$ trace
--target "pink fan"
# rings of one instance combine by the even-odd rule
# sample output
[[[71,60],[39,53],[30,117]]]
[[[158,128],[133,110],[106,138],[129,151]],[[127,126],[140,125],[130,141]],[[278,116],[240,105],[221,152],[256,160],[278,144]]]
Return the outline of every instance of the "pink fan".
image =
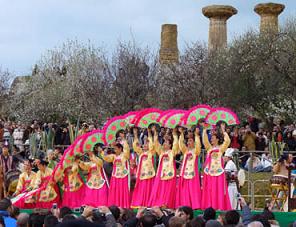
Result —
[[[169,110],[163,111],[159,117],[158,116],[157,122],[159,122],[159,124],[163,126],[164,125],[164,121],[165,121],[167,117],[176,111],[181,111],[178,109],[171,109]]]
[[[219,107],[220,108],[215,108],[207,115],[206,122],[212,125],[216,125],[218,121],[223,121],[228,125],[236,125],[240,124],[240,122],[237,115],[234,112],[227,108]]]
[[[139,112],[140,111],[131,111],[124,115],[125,120],[127,124],[127,125],[131,126],[135,126],[134,125],[133,123],[135,118]]]
[[[205,119],[210,111],[211,111],[211,107],[207,105],[197,105],[188,110],[187,112],[184,116],[182,120],[183,120],[185,125],[190,126],[196,125],[200,119]]]
[[[148,128],[148,126],[154,123],[157,123],[158,125],[157,119],[160,115],[162,112],[161,110],[154,108],[150,108],[148,109],[147,109],[140,111],[136,117],[134,122],[135,126],[143,128]]]
[[[119,117],[115,117],[107,121],[108,122],[104,125],[103,132],[104,133],[103,140],[105,144],[110,144],[116,140],[116,133],[121,130],[125,130],[127,124],[124,117],[122,116],[117,116]]]
[[[99,130],[95,130],[91,132],[87,134],[87,135],[83,140],[80,145],[80,149],[84,152],[91,151],[93,150],[95,145],[100,143],[103,144],[104,144],[104,142],[103,138],[104,134],[103,131]]]
[[[169,128],[174,128],[179,125],[179,126],[183,126],[184,124],[182,120],[182,119],[187,112],[188,111],[180,110],[173,110],[168,114],[167,114],[164,121],[163,122],[163,126]]]

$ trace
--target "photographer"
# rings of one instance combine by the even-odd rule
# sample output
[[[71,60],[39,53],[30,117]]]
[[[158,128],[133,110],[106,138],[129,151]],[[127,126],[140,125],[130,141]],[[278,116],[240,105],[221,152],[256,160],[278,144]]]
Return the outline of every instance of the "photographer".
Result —
[[[91,221],[97,224],[97,225],[101,224],[100,226],[112,227],[116,227],[118,226],[116,222],[115,218],[109,208],[105,206],[102,206],[98,208],[96,208],[89,206],[84,207],[84,208],[82,213],[80,219],[83,219]]]

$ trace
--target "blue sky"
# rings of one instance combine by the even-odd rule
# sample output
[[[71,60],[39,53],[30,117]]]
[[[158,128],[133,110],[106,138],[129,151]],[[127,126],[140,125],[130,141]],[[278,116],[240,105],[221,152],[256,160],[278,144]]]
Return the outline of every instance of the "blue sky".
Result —
[[[249,28],[259,28],[259,17],[253,11],[254,5],[265,1],[247,0],[131,0],[0,0],[0,65],[1,69],[7,69],[17,75],[23,75],[30,72],[32,67],[47,50],[59,46],[68,39],[76,39],[83,42],[89,41],[96,46],[102,46],[109,52],[113,52],[118,41],[135,39],[141,46],[149,46],[156,51],[160,43],[160,35],[161,25],[165,23],[178,23],[178,41],[180,50],[187,43],[198,40],[206,42],[208,37],[208,19],[201,14],[202,7],[213,4],[228,4],[238,8],[238,14],[232,17],[228,22],[228,35],[229,41],[233,37],[242,33]],[[296,0],[287,0],[273,1],[285,4],[286,8],[280,17],[280,23],[284,22],[287,18],[296,15]]]

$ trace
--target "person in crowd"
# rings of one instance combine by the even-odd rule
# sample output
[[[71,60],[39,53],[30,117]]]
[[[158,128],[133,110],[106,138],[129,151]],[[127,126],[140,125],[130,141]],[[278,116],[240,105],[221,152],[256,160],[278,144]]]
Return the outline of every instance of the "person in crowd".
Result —
[[[290,151],[296,151],[296,130],[292,131],[294,132],[288,132],[286,138],[285,137],[284,141],[286,144],[287,150]]]
[[[260,164],[261,164],[260,160],[254,152],[248,159],[245,165],[245,169],[249,171],[254,172],[259,168],[260,168]]]
[[[273,168],[273,172],[275,175],[279,175],[287,178],[288,176],[288,171],[287,167],[293,165],[293,156],[292,154],[284,153],[277,162],[274,166]]]
[[[238,223],[239,225],[240,219],[240,214],[235,210],[230,210],[225,213],[225,218],[226,224],[223,226],[228,227],[233,227],[237,226]]]
[[[266,143],[266,139],[264,137],[262,132],[259,132],[257,135],[255,143],[256,143],[256,150],[260,151],[264,151],[267,145]]]
[[[17,219],[17,227],[28,227],[29,223],[29,214],[25,213],[20,213],[20,214]]]
[[[153,155],[155,154],[155,149],[153,145],[153,141],[151,131],[152,130],[148,129],[148,138],[143,145],[143,148],[139,145],[138,132],[137,128],[134,128],[133,133],[134,136],[133,149],[138,155],[138,166],[136,176],[136,184],[133,192],[131,206],[134,207],[146,207],[149,205],[149,201],[153,185],[155,174],[154,163],[154,159]]]
[[[10,213],[12,210],[12,205],[10,200],[6,198],[5,198],[0,201],[0,216],[2,216],[4,220],[5,226],[14,227],[16,227],[16,221],[15,219],[11,217]]]
[[[210,220],[215,220],[216,218],[216,210],[214,208],[210,207],[209,207],[205,209],[202,216],[205,221],[206,222]]]
[[[59,223],[57,217],[56,217],[53,215],[47,215],[44,220],[44,225],[42,226],[47,227],[54,227],[58,225]]]
[[[201,151],[201,145],[199,132],[199,128],[197,126],[195,133],[195,138],[189,137],[187,140],[187,147],[184,143],[184,129],[180,126],[179,148],[183,154],[183,158],[180,175],[177,187],[176,198],[176,207],[183,206],[188,206],[198,210],[201,206],[201,201],[200,178],[198,168],[198,163],[199,155]]]
[[[105,161],[113,163],[113,168],[109,191],[108,200],[108,205],[115,205],[119,206],[123,208],[130,208],[130,198],[129,181],[129,177],[128,161],[130,157],[130,149],[126,140],[123,137],[122,141],[123,145],[120,143],[116,143],[113,145],[115,154],[106,155],[102,150],[101,155]]]
[[[203,130],[203,141],[207,154],[206,160],[204,165],[203,188],[202,198],[201,202],[202,206],[200,206],[204,209],[211,206],[215,209],[226,210],[231,208],[227,187],[226,179],[224,169],[224,164],[222,158],[222,156],[230,144],[230,139],[228,135],[225,130],[225,126],[226,126],[224,122],[218,122],[217,131],[213,132],[211,139],[211,143],[209,142],[206,130]],[[203,128],[205,127],[205,123],[202,123]],[[219,130],[221,126],[221,131]]]
[[[78,159],[79,165],[82,170],[87,171],[88,174],[85,187],[84,188],[84,195],[83,204],[93,206],[95,207],[100,206],[107,206],[108,204],[108,180],[105,175],[103,171],[103,160],[100,158],[96,156],[95,151],[89,151],[88,153],[90,161],[88,162],[84,162],[79,159],[79,161]],[[77,193],[77,199],[79,199],[81,193]],[[98,149],[103,150],[99,146]],[[68,198],[71,199],[71,197]],[[83,188],[83,183],[82,186]]]
[[[184,227],[186,226],[186,222],[182,218],[178,217],[174,216],[176,217],[172,217],[169,221],[169,223],[168,227]]]
[[[2,153],[0,156],[0,197],[1,199],[3,195],[6,196],[6,187],[7,187],[4,182],[5,182],[5,177],[7,173],[16,168],[16,164],[18,160],[12,155],[10,155],[8,146],[4,145],[2,149]]]
[[[242,145],[242,140],[241,136],[239,132],[239,128],[237,127],[236,126],[231,134],[231,143],[230,147],[236,149],[240,150]]]
[[[173,147],[170,138],[165,138],[165,142],[161,145],[158,140],[158,134],[157,130],[155,126],[153,126],[152,131],[154,135],[154,144],[156,152],[159,157],[159,161],[156,175],[150,199],[149,206],[153,207],[154,206],[173,208],[175,207],[176,185],[176,171],[175,156],[179,151],[178,146],[178,142],[177,129],[174,129],[173,136]]]
[[[253,132],[251,130],[249,125],[246,125],[244,133],[242,138],[243,142],[243,146],[249,151],[249,150],[253,151],[256,150],[256,134]]]
[[[17,128],[13,131],[12,135],[14,143],[14,145],[18,147],[21,152],[24,150],[23,141],[23,137],[24,133],[22,127],[21,129],[21,125],[20,122],[17,126]]]
[[[257,172],[271,172],[272,170],[272,161],[271,154],[269,153],[263,153],[261,157],[261,160],[259,165],[254,169],[256,173]]]

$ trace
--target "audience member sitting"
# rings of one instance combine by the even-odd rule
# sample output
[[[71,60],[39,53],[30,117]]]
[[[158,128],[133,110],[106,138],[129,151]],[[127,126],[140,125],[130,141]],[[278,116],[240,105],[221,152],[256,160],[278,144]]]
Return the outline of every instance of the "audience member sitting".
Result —
[[[215,208],[214,210],[211,206],[210,208],[207,208],[204,210],[203,217],[206,222],[210,220],[215,220],[216,218],[216,213]]]
[[[0,201],[0,216],[2,216],[4,220],[5,226],[14,227],[16,226],[16,220],[10,216],[10,212],[12,211],[12,205],[10,200],[6,198],[5,198]]]
[[[226,223],[224,226],[227,227],[233,227],[237,225],[238,223],[239,225],[240,219],[240,214],[235,210],[230,210],[232,211],[227,211],[225,215],[225,219]]]
[[[18,215],[17,222],[17,226],[20,227],[27,227],[29,223],[29,214],[25,213],[21,213]]]
[[[171,218],[170,217],[169,224],[168,226],[171,227],[185,227],[186,223],[186,222],[183,218],[175,216]]]

